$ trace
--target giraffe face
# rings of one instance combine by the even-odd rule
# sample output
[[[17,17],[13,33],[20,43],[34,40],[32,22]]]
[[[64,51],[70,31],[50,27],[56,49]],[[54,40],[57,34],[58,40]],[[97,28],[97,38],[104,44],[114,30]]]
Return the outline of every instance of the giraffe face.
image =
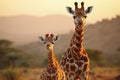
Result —
[[[50,34],[46,34],[45,38],[41,37],[39,37],[41,42],[45,45],[47,50],[52,50],[55,42],[58,40],[59,40],[59,36],[56,36],[55,39],[53,34],[48,35]]]
[[[76,2],[74,3],[75,7],[75,12],[74,9],[73,11],[71,7],[67,7],[67,11],[71,14],[73,15],[73,17],[75,25],[78,25],[85,24],[87,15],[89,13],[92,11],[93,6],[88,7],[87,10],[84,10],[84,2],[81,2],[81,8],[78,8],[78,3]]]
[[[76,26],[77,25],[84,24],[86,21],[86,17],[87,17],[85,12],[82,10],[80,9],[74,12],[76,13],[73,15],[74,22]]]

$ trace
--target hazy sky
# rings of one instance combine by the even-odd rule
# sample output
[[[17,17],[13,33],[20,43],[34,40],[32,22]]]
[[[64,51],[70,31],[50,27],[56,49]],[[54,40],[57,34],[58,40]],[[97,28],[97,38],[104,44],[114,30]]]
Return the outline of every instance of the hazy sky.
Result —
[[[0,16],[22,15],[26,15],[27,13],[27,15],[42,16],[54,14],[61,14],[65,15],[70,16],[70,14],[68,14],[65,7],[68,6],[70,6],[74,8],[74,3],[75,1],[79,2],[79,6],[80,4],[80,2],[83,1],[85,2],[85,6],[87,9],[87,6],[92,6],[90,5],[94,6],[93,11],[89,16],[88,19],[89,22],[95,22],[96,20],[100,20],[104,18],[108,18],[115,17],[115,15],[120,15],[120,0],[0,0]]]

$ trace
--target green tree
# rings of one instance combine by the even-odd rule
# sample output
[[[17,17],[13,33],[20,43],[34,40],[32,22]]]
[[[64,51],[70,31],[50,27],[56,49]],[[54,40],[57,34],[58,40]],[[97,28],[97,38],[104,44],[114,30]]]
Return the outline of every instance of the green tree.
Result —
[[[12,42],[8,40],[0,40],[0,58],[1,58],[6,55],[7,52],[9,52],[9,47],[11,46]]]
[[[104,56],[103,52],[102,52],[98,50],[86,49],[86,50],[88,54],[90,59],[91,67],[100,66],[104,66],[105,57]]]
[[[0,68],[7,67],[11,65],[14,67],[14,64],[15,60],[19,59],[20,57],[16,54],[21,51],[12,47],[13,42],[8,40],[0,40]]]

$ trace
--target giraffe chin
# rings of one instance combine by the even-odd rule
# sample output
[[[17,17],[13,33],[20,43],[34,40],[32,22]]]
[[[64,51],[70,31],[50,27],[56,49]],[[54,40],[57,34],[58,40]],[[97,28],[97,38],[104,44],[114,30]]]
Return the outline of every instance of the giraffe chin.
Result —
[[[51,50],[51,48],[49,47],[47,47],[47,50]]]
[[[47,48],[46,46],[47,50],[51,51],[53,48],[53,46],[47,46]]]

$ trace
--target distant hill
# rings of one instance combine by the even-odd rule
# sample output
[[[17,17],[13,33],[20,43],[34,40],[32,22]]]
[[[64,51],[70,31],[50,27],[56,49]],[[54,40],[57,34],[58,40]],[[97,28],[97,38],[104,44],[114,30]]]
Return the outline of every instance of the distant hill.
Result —
[[[73,33],[74,27],[73,21],[72,17],[68,17],[63,15],[52,15],[40,17],[30,16],[22,15],[20,16],[4,17],[0,17],[0,39],[7,39],[11,40],[15,42],[15,44],[20,44],[24,46],[19,47],[29,53],[46,53],[44,46],[38,40],[38,36],[42,36],[47,33],[53,33],[57,34],[57,35],[61,33],[61,37],[60,41],[56,42],[55,47],[56,53],[61,53],[65,51],[68,45]],[[96,49],[102,51],[107,54],[113,54],[120,53],[120,16],[115,16],[117,17],[110,20],[106,19],[105,19],[94,24],[90,24],[85,27],[85,35],[84,44],[85,48]],[[67,33],[66,34],[62,34],[63,33]]]
[[[116,53],[120,53],[118,49],[120,48],[120,16],[115,16],[117,17],[110,20],[106,19],[105,19],[101,21],[96,23],[97,24],[92,24],[86,27],[85,32],[86,36],[85,34],[85,47],[88,48],[97,49],[106,53],[108,53],[108,55],[111,53],[115,54]]]
[[[72,31],[73,25],[74,25],[72,20],[71,17],[66,16],[62,15],[52,15],[40,17],[23,15],[19,15],[21,16],[14,16],[0,17],[0,39],[9,39],[15,42],[15,44],[24,44],[28,43],[32,41],[36,41],[38,36],[41,35],[45,34],[46,33],[53,33],[57,34],[64,33],[68,33],[71,29]]]
[[[112,54],[112,55],[116,55],[117,53],[117,56],[120,52],[120,16],[115,16],[117,17],[110,20],[106,19],[105,19],[94,24],[87,25],[85,28],[85,35],[84,44],[85,48],[94,49],[95,49],[99,50],[103,52],[107,55],[108,55],[108,56]],[[73,31],[70,32],[62,35],[61,36],[60,34],[61,38],[57,43],[56,41],[55,47],[55,51],[56,55],[61,54],[59,53],[64,53],[67,48],[71,38],[73,34]],[[27,45],[25,45],[18,48],[20,48],[24,50],[29,53],[43,54],[43,56],[46,52],[46,50],[43,44],[41,44],[38,40],[37,42],[33,42]],[[74,27],[73,28],[74,30]]]

